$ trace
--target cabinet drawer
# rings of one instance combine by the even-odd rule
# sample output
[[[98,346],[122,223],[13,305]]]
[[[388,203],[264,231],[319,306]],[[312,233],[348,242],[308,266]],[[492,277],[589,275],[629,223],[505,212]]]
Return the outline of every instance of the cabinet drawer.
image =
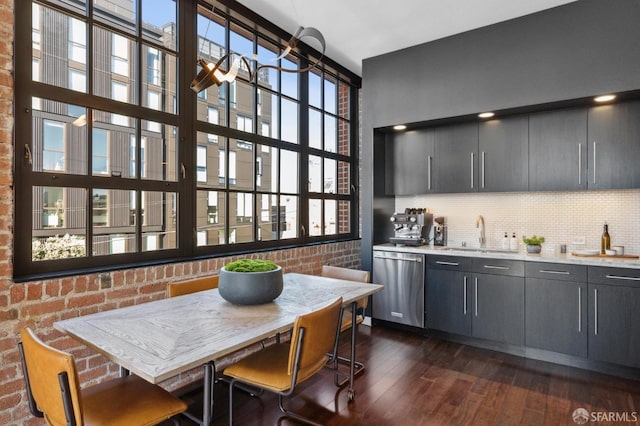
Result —
[[[632,287],[640,287],[640,269],[615,268],[603,267],[596,267],[588,266],[588,282],[592,284],[617,285],[620,285]]]
[[[526,277],[538,278],[555,280],[579,282],[586,282],[587,278],[587,267],[583,265],[576,265],[552,263],[527,262],[525,266],[525,273]]]
[[[524,262],[516,260],[495,259],[487,258],[475,258],[473,264],[473,272],[487,274],[498,275],[502,275],[524,277]]]
[[[430,269],[450,270],[467,271],[471,271],[473,267],[473,258],[453,256],[427,256],[427,268]]]

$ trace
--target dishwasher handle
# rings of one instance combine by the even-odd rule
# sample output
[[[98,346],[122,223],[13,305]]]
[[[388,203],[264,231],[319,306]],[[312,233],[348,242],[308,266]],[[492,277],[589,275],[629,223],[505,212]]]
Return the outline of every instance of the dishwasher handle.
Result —
[[[383,259],[392,260],[405,261],[418,263],[422,263],[422,257],[413,258],[393,257],[389,257],[381,255],[374,255],[375,260],[376,259]]]

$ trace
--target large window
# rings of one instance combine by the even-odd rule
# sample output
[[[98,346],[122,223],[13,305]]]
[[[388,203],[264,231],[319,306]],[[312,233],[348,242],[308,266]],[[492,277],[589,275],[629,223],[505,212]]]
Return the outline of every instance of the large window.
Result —
[[[278,59],[290,36],[283,32],[265,32],[266,21],[252,22],[234,10],[213,13],[208,2],[192,0],[27,0],[16,3],[16,109],[27,113],[16,116],[16,196],[16,230],[22,237],[15,242],[15,270],[16,278],[66,274],[72,271],[229,254],[269,248],[357,238],[356,214],[357,150],[351,145],[357,138],[357,93],[361,80],[327,58],[306,75],[263,67],[254,78],[246,66],[241,67],[236,81],[195,93],[189,87],[198,59],[215,62],[228,51],[247,56],[252,65],[278,65],[288,69],[303,68],[316,59],[299,47]],[[181,27],[177,17],[198,24]]]

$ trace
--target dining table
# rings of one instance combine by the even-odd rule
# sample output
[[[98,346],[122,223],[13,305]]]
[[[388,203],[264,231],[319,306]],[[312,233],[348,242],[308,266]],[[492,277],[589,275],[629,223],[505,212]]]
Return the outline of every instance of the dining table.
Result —
[[[216,289],[208,290],[172,298],[168,298],[59,321],[54,323],[54,328],[81,342],[120,366],[123,371],[127,371],[153,383],[159,383],[198,367],[204,367],[203,402],[202,418],[192,419],[202,425],[209,425],[213,415],[213,383],[215,379],[215,362],[237,351],[291,329],[297,316],[316,310],[342,296],[344,308],[351,307],[352,323],[356,324],[356,301],[382,290],[382,285],[345,280],[298,273],[285,273],[283,277],[283,291],[273,302],[259,305],[235,305],[224,300]],[[351,346],[348,397],[349,403],[355,399],[354,378],[356,326],[351,328]]]

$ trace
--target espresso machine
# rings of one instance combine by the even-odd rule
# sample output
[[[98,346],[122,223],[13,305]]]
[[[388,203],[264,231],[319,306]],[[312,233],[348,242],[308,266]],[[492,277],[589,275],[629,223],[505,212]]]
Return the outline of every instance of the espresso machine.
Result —
[[[434,246],[446,246],[447,242],[447,228],[445,222],[445,217],[436,217],[434,220],[434,233],[433,242]]]
[[[394,236],[390,238],[390,243],[398,245],[419,246],[429,243],[429,234],[433,224],[433,214],[426,211],[428,209],[414,208],[407,208],[404,213],[395,213],[390,217],[390,221],[394,227]]]

